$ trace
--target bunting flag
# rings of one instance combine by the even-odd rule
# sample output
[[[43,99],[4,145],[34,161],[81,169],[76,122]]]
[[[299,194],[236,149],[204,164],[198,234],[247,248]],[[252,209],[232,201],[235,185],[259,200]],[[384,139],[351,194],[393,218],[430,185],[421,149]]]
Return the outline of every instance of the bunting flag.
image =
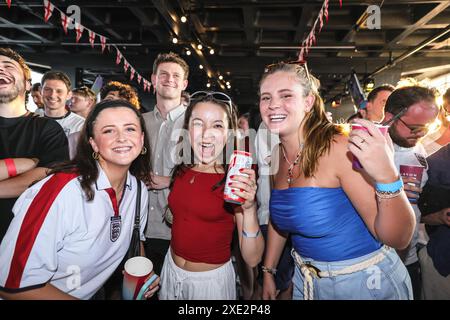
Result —
[[[340,7],[342,7],[342,0],[340,0]]]
[[[299,54],[298,61],[302,61],[306,60],[304,58],[304,46],[303,43]]]
[[[48,0],[44,0],[44,10],[45,8],[44,17],[44,21],[47,23],[49,19],[52,15],[54,9],[54,5],[49,1]]]
[[[78,43],[82,36],[84,29],[84,27],[80,24],[77,22],[75,22],[76,41]]]
[[[320,33],[323,27],[324,23],[324,16],[326,22],[328,22],[329,12],[328,13],[329,0],[324,0],[323,4],[315,21],[310,31],[305,39],[303,40],[298,57],[299,60],[306,60],[306,56],[307,56],[310,48],[317,43],[317,36],[316,32]],[[342,0],[340,0],[340,5],[342,8]]]
[[[68,27],[69,19],[71,18],[67,17],[62,11],[60,12],[61,16],[61,23],[63,27],[65,33],[66,35],[68,31]]]
[[[320,11],[319,16],[319,32],[321,32],[323,25],[323,7]]]
[[[6,0],[6,2],[9,9],[11,6],[11,0]]]
[[[130,69],[130,81],[134,79],[135,75],[137,75],[137,80],[138,84],[143,86],[144,92],[151,92],[151,88],[152,86],[150,82],[139,74],[134,67],[130,65],[123,55],[116,46],[108,43],[106,37],[91,30],[85,27],[77,22],[74,22],[76,35],[76,41],[78,44],[82,37],[85,28],[88,32],[89,36],[89,41],[92,48],[94,48],[95,44],[95,39],[97,35],[100,39],[102,52],[103,54],[107,45],[110,52],[112,50],[111,46],[116,48],[117,52],[116,61],[117,66],[123,60],[124,65],[123,66],[125,74]],[[43,0],[44,10],[44,21],[48,23],[55,9],[60,12],[61,20],[61,24],[66,35],[68,32],[68,28],[69,24],[73,19],[66,15],[65,13],[55,6],[48,0]],[[11,0],[7,0],[8,8],[11,4]]]
[[[118,51],[120,50],[116,48],[117,52],[116,61],[117,66],[121,61],[122,59],[122,55],[120,51]]]
[[[92,48],[94,48],[95,39],[96,33],[91,30],[88,30],[89,36],[89,41],[91,45]]]
[[[100,35],[100,39],[102,51],[102,53],[104,52],[106,45],[106,38],[104,36]]]

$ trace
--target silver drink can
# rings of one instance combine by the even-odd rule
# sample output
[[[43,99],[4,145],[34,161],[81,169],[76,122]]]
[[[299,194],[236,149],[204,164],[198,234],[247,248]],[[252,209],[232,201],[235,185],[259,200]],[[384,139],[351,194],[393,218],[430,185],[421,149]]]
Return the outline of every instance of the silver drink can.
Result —
[[[234,188],[229,186],[229,181],[231,183],[230,176],[237,175],[245,175],[239,171],[242,168],[251,168],[252,164],[252,158],[251,153],[237,150],[235,150],[232,155],[230,160],[224,192],[224,201],[237,204],[243,204],[246,200],[236,195],[230,191]]]

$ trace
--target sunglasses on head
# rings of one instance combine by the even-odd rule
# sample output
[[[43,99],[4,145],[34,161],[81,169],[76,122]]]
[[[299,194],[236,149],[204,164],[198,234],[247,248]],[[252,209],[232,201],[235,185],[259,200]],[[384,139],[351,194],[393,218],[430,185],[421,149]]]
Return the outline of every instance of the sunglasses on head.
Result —
[[[221,92],[205,91],[197,91],[190,95],[190,101],[194,101],[201,100],[211,97],[214,100],[225,103],[229,108],[231,113],[232,111],[233,113],[233,105],[231,97],[230,97],[226,94]]]
[[[298,65],[302,67],[304,69],[308,80],[311,82],[311,79],[307,63],[305,60],[296,60],[294,61],[280,62],[267,65],[265,68],[264,72],[266,73],[272,71],[274,68],[279,67],[283,65]]]

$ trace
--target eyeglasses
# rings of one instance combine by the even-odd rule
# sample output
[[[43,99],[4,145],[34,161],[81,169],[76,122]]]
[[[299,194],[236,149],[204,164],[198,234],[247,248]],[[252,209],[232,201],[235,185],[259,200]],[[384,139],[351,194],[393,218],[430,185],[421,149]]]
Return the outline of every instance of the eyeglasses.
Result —
[[[234,113],[234,107],[232,101],[232,99],[226,94],[221,92],[205,91],[197,91],[190,95],[190,101],[196,101],[206,99],[210,97],[214,100],[225,103],[229,108],[230,113]]]
[[[267,65],[265,68],[264,72],[266,73],[272,71],[272,69],[277,68],[283,65],[298,65],[302,67],[305,70],[306,76],[309,82],[311,82],[311,79],[307,63],[305,60],[296,60],[294,61],[280,62]]]
[[[410,131],[413,134],[417,134],[423,132],[423,133],[427,133],[429,130],[429,126],[428,124],[424,125],[410,125],[405,122],[399,117],[398,120],[404,124]]]

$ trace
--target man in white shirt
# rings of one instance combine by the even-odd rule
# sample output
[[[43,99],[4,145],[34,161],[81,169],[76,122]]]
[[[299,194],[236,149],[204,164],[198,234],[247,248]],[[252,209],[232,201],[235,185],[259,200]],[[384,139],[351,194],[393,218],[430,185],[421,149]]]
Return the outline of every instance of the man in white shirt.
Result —
[[[171,236],[170,226],[164,218],[168,203],[167,199],[169,192],[170,178],[171,172],[175,164],[175,149],[183,124],[186,107],[182,100],[182,92],[186,89],[188,82],[189,68],[186,62],[175,53],[159,54],[154,62],[151,80],[156,92],[156,105],[154,110],[143,115],[150,141],[152,153],[152,182],[149,192],[149,214],[147,228],[145,233],[146,239],[145,246],[146,256],[153,262],[155,273],[160,274],[166,253],[169,248]]]
[[[389,97],[386,103],[385,114],[385,122],[395,118],[389,129],[389,133],[391,138],[394,143],[394,161],[398,168],[402,165],[417,165],[425,167],[421,181],[417,181],[413,178],[407,178],[403,177],[404,187],[406,193],[412,204],[416,218],[416,227],[410,244],[408,248],[399,252],[399,254],[408,270],[411,278],[413,289],[414,299],[419,299],[421,290],[420,266],[417,254],[417,245],[419,242],[419,230],[421,215],[420,211],[416,204],[420,193],[428,178],[426,171],[427,167],[425,150],[419,141],[424,137],[428,131],[428,126],[436,119],[439,110],[435,101],[435,92],[430,89],[418,86],[413,86],[409,87],[405,87],[395,90]]]
[[[50,71],[45,73],[41,80],[42,88],[42,93],[44,104],[44,117],[54,120],[60,124],[67,136],[72,133],[80,131],[84,123],[84,118],[66,109],[66,103],[71,97],[71,83],[69,78],[65,73],[56,71]]]

